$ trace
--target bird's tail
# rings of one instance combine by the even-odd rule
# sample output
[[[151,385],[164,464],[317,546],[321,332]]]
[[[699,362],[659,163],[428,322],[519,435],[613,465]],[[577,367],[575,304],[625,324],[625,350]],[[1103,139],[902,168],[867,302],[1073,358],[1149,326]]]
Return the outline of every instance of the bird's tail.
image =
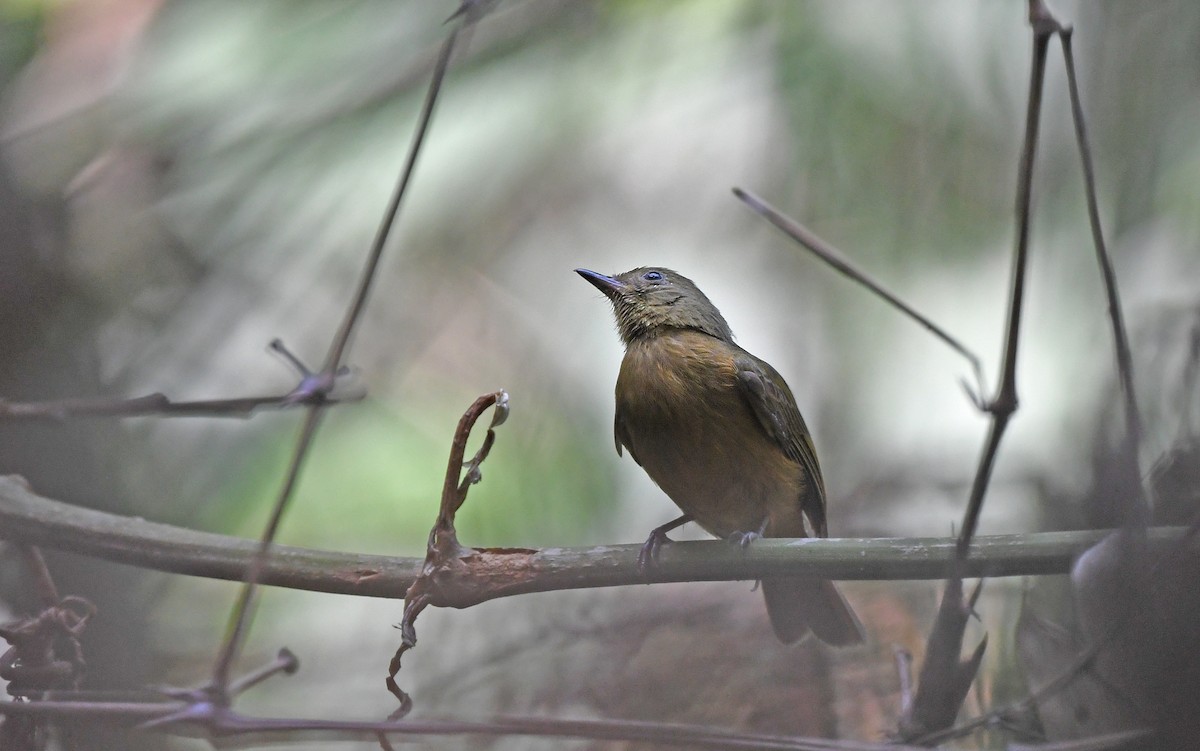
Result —
[[[834,646],[848,646],[864,642],[863,627],[846,600],[831,581],[804,577],[774,577],[763,579],[761,583],[771,623],[778,638],[785,643],[797,642],[811,630],[822,642]]]

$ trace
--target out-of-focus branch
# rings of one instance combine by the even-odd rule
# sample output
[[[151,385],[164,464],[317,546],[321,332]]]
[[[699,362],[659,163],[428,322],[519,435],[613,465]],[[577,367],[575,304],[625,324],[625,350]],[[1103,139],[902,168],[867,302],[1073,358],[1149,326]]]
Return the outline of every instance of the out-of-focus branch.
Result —
[[[302,405],[329,404],[359,401],[366,395],[362,388],[346,389],[345,393],[335,390],[337,380],[349,374],[340,368],[326,377],[312,372],[276,338],[269,345],[271,350],[284,358],[302,377],[298,385],[286,394],[177,402],[160,393],[125,399],[111,398],[69,398],[32,402],[15,402],[0,398],[0,420],[26,420],[59,421],[82,418],[123,418],[143,416],[174,417],[222,417],[247,418],[262,408],[283,409]]]
[[[969,545],[976,529],[1000,441],[1010,418],[1017,408],[1016,372],[1024,294],[1031,221],[1032,174],[1038,139],[1046,56],[1049,39],[1057,25],[1043,23],[1038,14],[1039,2],[1031,4],[1030,19],[1034,29],[1034,40],[1024,138],[1019,167],[1016,207],[1017,232],[1013,263],[1009,311],[1002,354],[1001,379],[997,394],[988,405],[988,411],[992,416],[992,423],[975,476],[959,539],[963,551]]]
[[[1117,492],[1127,497],[1123,507],[1125,524],[1145,525],[1149,514],[1139,466],[1139,458],[1142,439],[1142,421],[1134,387],[1132,358],[1113,265],[1104,238],[1096,193],[1094,169],[1077,79],[1072,43],[1072,28],[1066,27],[1058,31],[1063,51],[1072,113],[1081,159],[1088,216],[1097,260],[1103,281],[1113,339],[1118,376],[1124,401],[1125,431],[1119,450],[1118,459],[1122,464],[1115,476],[1120,485]]]
[[[74,418],[155,416],[164,417],[223,417],[246,418],[260,409],[282,409],[304,404],[296,399],[294,394],[176,402],[161,393],[127,399],[77,398],[35,402],[17,402],[0,399],[0,420],[34,420],[61,421]],[[364,393],[358,392],[341,397],[325,396],[325,403],[357,401],[362,399]]]
[[[1072,29],[1066,27],[1059,35],[1063,49],[1072,111],[1081,158],[1089,222],[1108,301],[1108,310],[1112,326],[1117,365],[1124,396],[1128,431],[1135,440],[1135,444],[1140,443],[1141,419],[1133,388],[1132,359],[1117,287],[1115,272],[1107,248],[1101,223],[1095,185],[1095,174],[1077,80],[1072,43]]]
[[[1016,377],[1031,222],[1032,173],[1036,154],[1042,102],[1046,55],[1050,37],[1062,29],[1041,0],[1029,0],[1029,21],[1033,31],[1033,50],[1023,143],[1019,163],[1016,204],[1016,237],[1000,381],[995,397],[982,407],[992,416],[989,429],[974,477],[956,548],[956,561],[950,569],[938,615],[927,642],[926,656],[917,690],[909,709],[899,721],[899,738],[912,740],[951,727],[960,709],[979,666],[986,644],[986,637],[966,660],[960,658],[965,629],[973,604],[962,600],[964,572],[962,562],[968,556],[986,496],[1000,443],[1018,404]]]
[[[219,747],[243,748],[256,742],[376,740],[389,736],[412,739],[424,736],[519,736],[659,743],[692,748],[797,751],[916,751],[916,747],[880,743],[787,736],[735,731],[695,725],[612,719],[565,719],[549,717],[502,716],[483,721],[427,718],[383,722],[247,716],[224,708],[200,720],[181,720],[168,727],[172,735],[209,738]],[[33,716],[48,718],[100,718],[126,724],[148,720],[141,727],[164,728],[154,721],[186,707],[180,702],[101,702],[45,701],[25,703],[0,703],[0,715]]]
[[[210,738],[218,747],[243,747],[256,741],[296,741],[377,740],[385,737],[458,736],[519,736],[659,743],[692,748],[744,749],[790,751],[917,751],[921,747],[903,744],[775,735],[733,731],[696,725],[612,719],[570,719],[522,716],[503,716],[481,721],[427,718],[380,722],[299,718],[253,717],[224,710],[200,723],[177,723],[171,727],[171,734]],[[128,723],[156,719],[186,706],[179,702],[101,702],[45,701],[25,703],[0,703],[0,714],[52,718],[104,718],[111,722]],[[1008,746],[1011,751],[1121,751],[1143,747],[1154,738],[1150,730],[1136,730],[1061,743]]]
[[[475,14],[468,13],[461,23],[451,28],[440,51],[404,165],[368,252],[358,283],[339,328],[333,337],[321,369],[306,380],[312,392],[305,420],[298,435],[290,462],[251,566],[245,571],[245,586],[232,609],[227,634],[215,659],[210,692],[218,702],[224,702],[229,673],[244,641],[254,607],[256,587],[267,564],[272,544],[299,478],[300,472],[314,439],[323,414],[324,396],[331,392],[344,356],[365,306],[386,244],[398,216],[424,142],[460,30],[475,19]]]
[[[962,343],[930,319],[892,293],[851,261],[836,248],[796,221],[781,213],[774,207],[750,191],[735,187],[732,193],[750,208],[840,273],[859,283],[916,322],[965,358],[971,366],[976,385],[967,387],[968,394],[977,405],[982,406],[984,380],[980,358]]]
[[[242,580],[258,541],[204,532],[77,507],[36,495],[17,477],[0,477],[0,537],[73,553],[161,571],[228,580]],[[955,552],[955,538],[763,539],[742,550],[719,541],[685,541],[663,548],[653,581],[747,580],[785,573],[805,573],[841,580],[913,580],[942,578]],[[644,584],[647,576],[636,566],[640,544],[573,548],[484,549],[455,588],[443,583],[443,591],[458,593],[437,604],[461,607],[503,596],[565,589]],[[322,592],[400,599],[419,573],[424,559],[326,551],[278,545],[263,571],[263,584]],[[973,543],[964,564],[966,577],[994,577],[1068,573],[1073,559],[1105,536],[1104,530],[978,537]],[[1153,528],[1148,539],[1154,550],[1182,536],[1181,528]]]
[[[0,477],[0,538],[40,545],[44,549],[53,549],[166,572],[237,581],[241,581],[259,543],[255,540],[214,534],[84,508],[41,497],[26,487],[22,477]],[[277,545],[264,574],[264,583],[300,589],[401,598],[407,581],[416,575],[420,560],[328,552]],[[392,583],[392,589],[378,586],[381,579]],[[369,592],[359,592],[358,586],[369,588]]]

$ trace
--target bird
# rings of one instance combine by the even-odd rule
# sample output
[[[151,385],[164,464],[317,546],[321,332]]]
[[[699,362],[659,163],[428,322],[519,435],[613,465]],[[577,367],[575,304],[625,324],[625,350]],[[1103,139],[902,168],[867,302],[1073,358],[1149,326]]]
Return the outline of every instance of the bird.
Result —
[[[652,531],[641,550],[639,565],[651,567],[669,532],[691,520],[710,533],[745,546],[760,537],[827,537],[825,488],[812,439],[792,392],[781,375],[769,364],[736,345],[728,323],[708,297],[686,276],[663,267],[641,267],[613,276],[582,268],[574,270],[610,299],[625,352],[615,387],[614,439],[619,457],[625,449],[684,514]],[[831,580],[791,575],[762,577],[761,585],[774,634],[787,645],[811,633],[828,645],[847,646],[864,642],[864,627]]]

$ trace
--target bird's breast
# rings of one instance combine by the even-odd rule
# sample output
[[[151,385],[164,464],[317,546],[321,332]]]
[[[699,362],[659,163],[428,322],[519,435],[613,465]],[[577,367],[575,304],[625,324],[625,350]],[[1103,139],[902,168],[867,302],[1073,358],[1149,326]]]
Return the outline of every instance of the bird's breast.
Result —
[[[769,516],[775,535],[804,534],[799,518],[804,474],[766,434],[739,388],[735,358],[740,352],[733,345],[697,332],[680,331],[629,344],[616,385],[618,434],[647,473],[679,507],[710,532],[723,537],[735,531],[755,531]]]

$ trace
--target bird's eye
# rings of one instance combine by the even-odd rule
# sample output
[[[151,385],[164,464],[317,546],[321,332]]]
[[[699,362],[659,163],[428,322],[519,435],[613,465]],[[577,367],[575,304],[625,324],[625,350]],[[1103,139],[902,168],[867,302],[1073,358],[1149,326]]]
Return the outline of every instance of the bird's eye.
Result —
[[[647,272],[643,274],[643,279],[649,281],[662,281],[664,277],[660,271],[647,271]]]

